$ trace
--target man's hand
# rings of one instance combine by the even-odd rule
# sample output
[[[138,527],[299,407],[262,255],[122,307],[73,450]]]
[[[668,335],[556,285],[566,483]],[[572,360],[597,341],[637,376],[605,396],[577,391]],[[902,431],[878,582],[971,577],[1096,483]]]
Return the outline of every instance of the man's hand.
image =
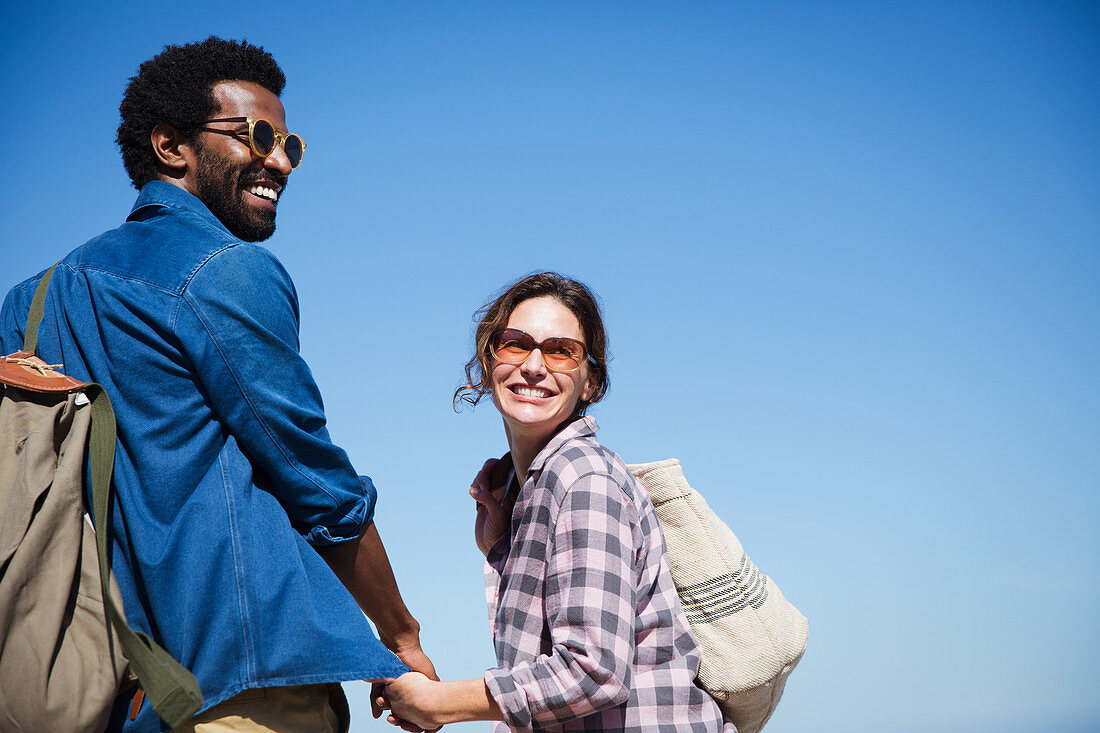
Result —
[[[432,704],[439,698],[434,689],[441,684],[418,672],[409,672],[394,680],[386,680],[382,694],[372,699],[372,705],[391,710],[387,721],[405,730],[424,731],[432,731],[440,728],[444,721],[437,719]]]
[[[504,504],[507,491],[507,479],[510,466],[508,462],[492,458],[485,462],[470,488],[470,495],[477,503],[477,512],[474,531],[476,544],[483,555],[487,556],[494,544],[509,531],[511,507]]]
[[[404,664],[414,671],[434,681],[439,681],[433,664],[420,647],[418,639],[415,644],[406,643],[404,648],[399,647],[400,642],[382,639],[383,643],[387,645]],[[371,708],[373,717],[377,719],[382,715],[383,709],[390,707],[381,703],[386,699],[385,682],[373,681],[371,692]],[[391,719],[390,722],[399,725],[406,730],[419,732],[423,729],[410,724],[410,728],[403,725],[409,721],[395,722]]]
[[[418,645],[415,649],[399,650],[395,650],[395,654],[412,670],[420,673],[435,681],[439,680],[433,664],[421,648]]]
[[[372,704],[378,708],[391,710],[387,721],[407,731],[434,731],[446,723],[470,721],[503,721],[504,717],[498,705],[491,697],[485,680],[481,678],[463,681],[442,682],[433,680],[418,672],[409,672],[396,679],[376,680],[384,685],[380,693],[373,698]]]

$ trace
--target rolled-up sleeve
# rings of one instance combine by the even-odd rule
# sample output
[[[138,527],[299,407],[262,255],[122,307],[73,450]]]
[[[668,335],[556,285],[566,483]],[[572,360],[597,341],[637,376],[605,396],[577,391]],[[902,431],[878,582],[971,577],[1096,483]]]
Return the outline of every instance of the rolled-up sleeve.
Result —
[[[544,604],[552,645],[549,653],[506,669],[491,669],[484,675],[491,694],[503,711],[507,724],[515,730],[530,730],[533,725],[552,725],[624,703],[629,696],[634,645],[635,590],[632,586],[634,555],[633,527],[638,525],[635,508],[607,474],[590,474],[577,479],[567,490],[548,532],[545,598],[530,598],[531,604]]]
[[[174,315],[174,330],[211,405],[227,431],[269,482],[265,487],[282,503],[294,527],[314,546],[323,547],[354,539],[372,519],[377,494],[370,478],[356,474],[346,453],[330,441],[321,396],[307,364],[299,355],[297,298],[291,279],[272,254],[258,245],[242,245],[225,248],[205,261],[190,278]]]

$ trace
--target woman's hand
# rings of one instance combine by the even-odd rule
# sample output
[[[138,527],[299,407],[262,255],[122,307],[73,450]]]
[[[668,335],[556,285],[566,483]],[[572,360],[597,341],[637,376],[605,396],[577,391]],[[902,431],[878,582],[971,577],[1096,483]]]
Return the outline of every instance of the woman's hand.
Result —
[[[438,719],[431,705],[440,698],[435,689],[442,684],[418,672],[409,672],[396,679],[388,681],[381,696],[376,697],[371,703],[381,708],[389,709],[391,714],[387,717],[387,721],[406,730],[416,730],[433,731],[442,726],[445,721]]]
[[[439,680],[431,661],[419,646],[419,636],[405,640],[383,640],[386,644],[395,654],[398,658],[412,670],[421,674],[432,680]],[[384,682],[372,680],[371,697],[372,716],[379,719],[384,709],[378,701],[385,698]],[[395,723],[407,731],[419,731],[423,728]]]
[[[372,705],[391,711],[386,721],[409,732],[424,731],[433,732],[446,723],[473,721],[502,721],[504,717],[497,703],[492,699],[484,678],[470,680],[441,682],[433,680],[418,672],[409,672],[396,679],[375,680],[385,685],[383,692],[372,699]]]
[[[470,495],[477,503],[477,513],[474,530],[476,544],[483,555],[487,556],[494,544],[507,533],[509,528],[511,507],[505,505],[504,499],[507,492],[508,463],[493,458],[487,460],[475,479],[470,489]]]

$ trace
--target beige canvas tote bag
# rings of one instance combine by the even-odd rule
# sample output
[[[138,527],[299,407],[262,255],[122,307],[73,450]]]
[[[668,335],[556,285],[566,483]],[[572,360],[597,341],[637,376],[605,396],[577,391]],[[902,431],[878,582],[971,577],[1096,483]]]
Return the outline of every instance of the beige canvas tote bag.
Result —
[[[677,458],[627,466],[649,494],[665,538],[673,578],[685,613],[702,651],[698,683],[717,700],[725,715],[736,724],[739,733],[758,733],[776,708],[788,676],[803,655],[808,637],[808,621],[784,596],[775,583],[752,563],[732,530],[715,515],[701,495],[687,483]]]

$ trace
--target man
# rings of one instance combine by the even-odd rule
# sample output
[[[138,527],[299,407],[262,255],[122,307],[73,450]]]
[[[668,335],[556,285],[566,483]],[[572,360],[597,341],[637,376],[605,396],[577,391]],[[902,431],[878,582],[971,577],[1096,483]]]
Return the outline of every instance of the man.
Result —
[[[207,705],[195,723],[231,717],[260,726],[254,730],[347,730],[347,707],[339,681],[395,677],[411,668],[435,676],[431,663],[420,649],[419,626],[404,605],[372,519],[376,492],[369,479],[355,474],[346,454],[329,440],[319,391],[298,351],[298,304],[291,279],[273,255],[256,243],[274,233],[277,207],[293,168],[301,163],[305,144],[288,131],[279,97],[286,79],[272,57],[260,47],[211,37],[204,42],[166,48],[133,76],[122,101],[118,140],[127,172],[141,195],[124,224],[87,242],[64,258],[53,273],[39,336],[39,355],[77,379],[101,383],[112,400],[118,421],[113,528],[113,565],[130,625],[149,634],[196,675]],[[20,349],[37,276],[13,288],[0,313],[1,354]],[[127,730],[162,731],[164,722],[145,704]],[[126,700],[116,705],[113,728],[122,726]],[[384,646],[375,638],[360,609],[374,622]]]

